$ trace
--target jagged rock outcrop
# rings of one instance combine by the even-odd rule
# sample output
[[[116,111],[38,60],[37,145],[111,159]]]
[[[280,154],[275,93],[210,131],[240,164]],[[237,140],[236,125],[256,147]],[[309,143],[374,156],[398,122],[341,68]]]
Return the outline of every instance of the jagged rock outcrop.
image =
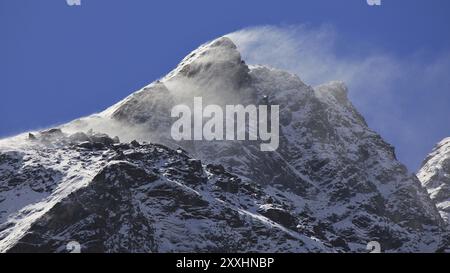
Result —
[[[13,203],[17,204],[16,211],[6,212],[0,224],[0,250],[11,252],[67,252],[66,245],[72,241],[79,242],[82,252],[219,252],[278,251],[284,252],[303,251],[332,251],[330,247],[302,234],[296,227],[297,218],[293,217],[288,227],[284,221],[259,214],[256,210],[270,197],[255,183],[241,183],[238,177],[225,171],[220,165],[203,165],[201,161],[190,158],[184,151],[170,149],[162,145],[142,143],[114,143],[108,135],[78,133],[66,136],[62,131],[55,131],[58,137],[48,144],[48,133],[42,134],[20,153],[1,151],[0,164],[2,184],[0,204],[4,208]]]

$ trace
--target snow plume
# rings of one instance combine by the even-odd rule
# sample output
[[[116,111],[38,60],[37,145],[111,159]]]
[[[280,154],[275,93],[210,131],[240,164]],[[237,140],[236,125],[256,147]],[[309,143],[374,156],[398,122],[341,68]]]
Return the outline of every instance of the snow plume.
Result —
[[[136,126],[115,120],[101,114],[95,114],[90,116],[78,119],[63,125],[60,127],[64,133],[71,134],[79,132],[87,132],[91,130],[95,133],[104,133],[112,137],[117,136],[124,142],[129,142],[133,140],[144,141],[152,141],[152,135],[144,127]]]
[[[400,159],[408,165],[412,170],[416,169],[427,152],[440,139],[447,136],[450,129],[448,119],[445,114],[447,95],[450,89],[450,81],[447,75],[450,70],[450,50],[442,53],[414,52],[404,58],[361,41],[345,40],[333,26],[327,25],[312,27],[302,25],[285,27],[271,26],[251,27],[226,35],[234,41],[247,64],[261,64],[287,70],[298,75],[305,83],[315,86],[326,82],[338,80],[348,84],[351,100],[362,113],[371,127],[396,146]]]
[[[337,31],[331,26],[325,25],[318,28],[309,28],[305,26],[296,26],[280,27],[270,26],[247,28],[227,35],[236,43],[245,61],[250,64],[257,64],[268,65],[298,74],[307,83],[313,85],[317,85],[334,80],[341,80],[349,83],[355,81],[360,76],[367,73],[370,67],[381,65],[392,65],[384,56],[376,55],[360,58],[351,58],[341,57],[336,54],[338,38]],[[372,79],[382,78],[386,76],[380,71],[371,71],[371,75]]]
[[[171,72],[163,78],[150,84],[99,114],[79,119],[66,125],[63,129],[70,132],[86,131],[91,129],[95,132],[101,132],[113,136],[118,136],[123,141],[129,141],[133,140],[155,142],[171,145],[166,140],[172,141],[170,128],[176,118],[169,116],[174,105],[184,105],[193,109],[194,96],[202,99],[204,105],[216,105],[220,106],[241,104],[246,105],[254,102],[255,91],[245,85],[248,69],[241,61],[240,55],[235,46],[228,38],[219,38],[201,46],[190,54]]]
[[[154,120],[153,124],[162,124],[169,121],[171,107],[178,104],[186,104],[191,107],[194,97],[202,97],[205,104],[230,105],[242,104],[246,105],[255,101],[255,93],[245,85],[246,65],[240,65],[240,55],[247,64],[262,64],[289,71],[299,76],[305,83],[315,86],[332,81],[344,81],[349,88],[349,95],[351,100],[361,112],[370,126],[396,147],[400,160],[407,164],[412,170],[416,169],[422,160],[437,141],[449,135],[448,100],[450,85],[448,74],[450,70],[450,51],[440,53],[414,52],[401,57],[364,42],[344,39],[333,26],[324,25],[319,27],[299,26],[288,26],[284,27],[268,26],[247,28],[225,35],[236,44],[237,48],[227,39],[219,39],[205,44],[190,54],[167,76],[160,80],[167,90],[162,90],[148,86],[130,96],[136,105],[132,107],[136,111],[126,113],[127,116],[152,118],[149,112],[165,113],[169,116],[162,121]],[[94,115],[66,124],[63,129],[70,131],[85,131],[89,129],[99,132],[104,132],[112,136],[118,135],[123,141],[138,140],[157,141],[156,130],[151,130],[138,124],[134,125],[111,118],[111,114],[121,106],[125,100],[98,115]],[[170,129],[163,128],[160,132],[170,136]]]

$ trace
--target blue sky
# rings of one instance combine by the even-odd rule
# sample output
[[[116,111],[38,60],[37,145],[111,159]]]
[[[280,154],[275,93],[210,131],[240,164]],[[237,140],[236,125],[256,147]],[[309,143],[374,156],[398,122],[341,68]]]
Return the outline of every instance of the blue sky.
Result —
[[[327,64],[356,70],[349,83],[351,98],[372,127],[396,147],[399,157],[413,172],[434,145],[441,139],[450,135],[450,78],[447,74],[450,67],[450,0],[382,0],[382,7],[369,7],[364,0],[346,0],[240,1],[234,0],[220,1],[194,0],[190,1],[104,0],[82,0],[81,7],[70,7],[62,0],[0,0],[0,136],[7,136],[32,129],[46,127],[102,110],[143,86],[167,73],[190,51],[207,40],[244,28],[269,25],[281,30],[302,25],[302,31],[288,31],[289,37],[314,37],[315,33],[322,33],[333,39],[333,43],[323,48],[317,59],[333,60]],[[328,80],[339,74],[327,73],[306,76],[305,80]],[[305,65],[298,71],[306,71]],[[369,72],[373,69],[372,81]],[[365,70],[357,70],[363,65]]]

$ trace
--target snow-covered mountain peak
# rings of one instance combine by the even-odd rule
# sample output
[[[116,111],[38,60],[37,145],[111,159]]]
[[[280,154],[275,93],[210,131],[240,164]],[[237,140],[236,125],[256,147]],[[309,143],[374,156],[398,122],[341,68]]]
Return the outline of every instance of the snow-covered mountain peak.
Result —
[[[439,235],[442,230],[442,217],[416,177],[408,173],[405,166],[396,160],[394,149],[366,124],[363,118],[349,100],[347,88],[342,82],[332,82],[314,88],[306,84],[295,74],[265,66],[245,64],[236,46],[229,38],[222,37],[202,45],[191,53],[167,76],[148,85],[101,113],[61,126],[63,134],[56,130],[51,131],[52,137],[56,132],[58,145],[50,138],[50,146],[22,148],[12,147],[4,154],[0,149],[0,168],[4,189],[0,188],[0,204],[7,204],[8,209],[0,212],[5,225],[0,227],[0,251],[27,251],[31,250],[60,251],[61,242],[79,234],[91,234],[75,238],[88,242],[91,251],[310,251],[366,251],[367,241],[379,241],[385,251],[436,251],[442,241]],[[171,116],[171,109],[178,104],[191,105],[195,96],[203,97],[203,104],[279,105],[279,146],[276,151],[261,152],[258,141],[175,141],[171,136],[171,127],[176,119]],[[85,133],[91,130],[113,136],[118,135],[123,143],[103,135]],[[76,215],[66,219],[64,211],[75,211]],[[18,191],[23,197],[21,203],[14,203]],[[41,183],[29,178],[38,172]],[[105,219],[111,222],[112,229],[106,228]],[[37,142],[33,139],[21,138],[28,143]],[[33,137],[41,141],[41,133]],[[118,191],[128,198],[116,196]],[[113,204],[114,211],[104,205]],[[94,218],[94,230],[89,224]],[[156,144],[142,144],[144,140]],[[28,229],[36,233],[26,235]],[[80,207],[79,197],[85,206]]]
[[[243,79],[236,78],[242,76],[241,74],[247,72],[248,68],[242,60],[241,55],[230,38],[226,37],[221,37],[212,41],[202,45],[198,48],[186,56],[175,69],[162,79],[163,83],[169,81],[177,76],[181,76],[189,78],[195,78],[198,80],[206,81],[211,80],[220,80],[222,79],[231,81],[232,84]]]
[[[429,193],[431,198],[436,204],[444,221],[450,225],[450,138],[445,138],[437,144],[433,150],[424,161],[417,175],[420,180]]]
[[[136,93],[114,106],[114,111],[109,111],[108,117],[126,127],[132,125],[147,131],[152,140],[173,147],[179,146],[203,161],[222,165],[245,181],[252,181],[261,185],[276,196],[276,200],[286,205],[283,209],[315,220],[306,224],[323,231],[319,238],[341,250],[360,251],[368,240],[378,240],[387,250],[430,251],[441,242],[433,237],[440,227],[440,215],[415,176],[410,175],[402,164],[396,160],[394,148],[368,127],[364,119],[348,99],[348,89],[343,82],[331,82],[314,88],[304,83],[297,75],[274,68],[258,65],[246,66],[235,46],[228,38],[220,38],[202,46],[187,56],[170,75]],[[257,142],[225,141],[188,141],[174,142],[170,137],[170,127],[174,120],[170,116],[170,110],[176,103],[191,104],[194,96],[202,96],[205,104],[259,104],[263,101],[280,106],[280,145],[278,151],[265,153],[260,151]]]
[[[417,175],[421,180],[424,186],[429,187],[433,180],[433,176],[439,176],[446,177],[450,175],[450,138],[446,138],[441,141],[434,147],[432,151],[423,162],[420,170]]]

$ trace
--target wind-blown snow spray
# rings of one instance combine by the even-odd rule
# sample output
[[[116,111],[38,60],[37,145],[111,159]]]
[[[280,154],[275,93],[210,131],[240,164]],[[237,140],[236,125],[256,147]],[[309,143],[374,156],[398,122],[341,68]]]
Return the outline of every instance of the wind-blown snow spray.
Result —
[[[189,106],[182,104],[173,107],[171,113],[171,117],[180,118],[174,122],[171,128],[171,136],[175,141],[188,140],[200,141],[205,140],[210,141],[215,140],[224,141],[242,140],[257,141],[269,141],[269,143],[264,143],[260,144],[261,151],[276,151],[279,145],[279,105],[249,105],[245,106],[241,105],[225,105],[225,112],[222,107],[214,104],[203,107],[202,97],[194,97],[194,108],[192,112]],[[205,118],[210,120],[202,122]]]

